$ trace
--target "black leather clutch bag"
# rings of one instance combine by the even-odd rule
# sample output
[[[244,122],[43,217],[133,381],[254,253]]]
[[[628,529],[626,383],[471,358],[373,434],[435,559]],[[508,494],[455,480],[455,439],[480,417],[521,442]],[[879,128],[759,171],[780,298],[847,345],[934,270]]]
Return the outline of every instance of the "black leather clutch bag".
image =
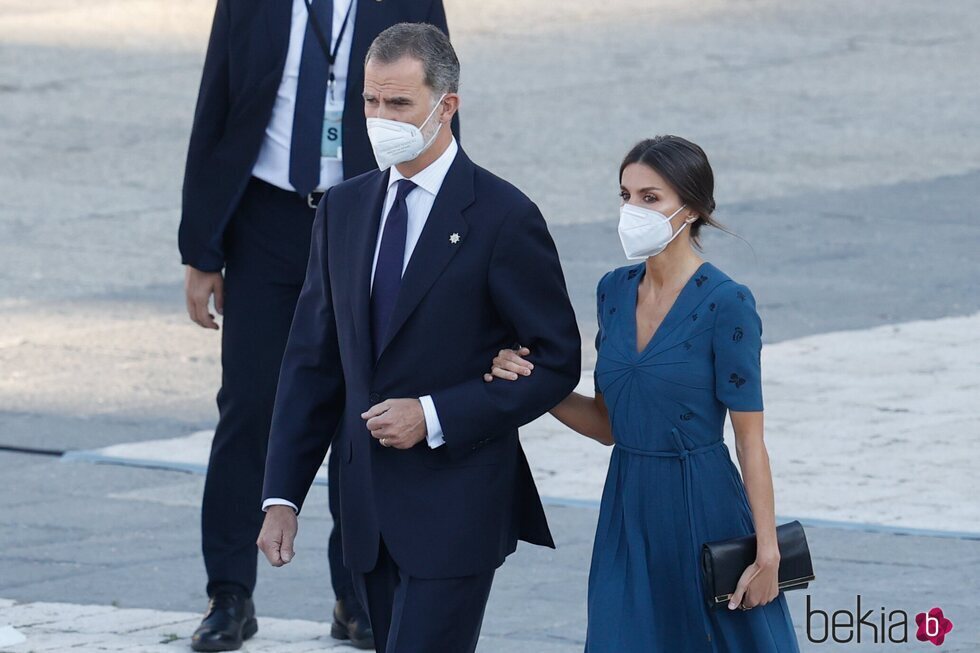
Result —
[[[745,536],[703,544],[701,555],[702,574],[705,593],[709,605],[716,606],[728,603],[744,570],[756,560],[756,536],[752,534]],[[776,527],[777,542],[780,553],[780,561],[778,573],[778,585],[780,590],[805,589],[814,578],[812,562],[803,527],[797,520]]]

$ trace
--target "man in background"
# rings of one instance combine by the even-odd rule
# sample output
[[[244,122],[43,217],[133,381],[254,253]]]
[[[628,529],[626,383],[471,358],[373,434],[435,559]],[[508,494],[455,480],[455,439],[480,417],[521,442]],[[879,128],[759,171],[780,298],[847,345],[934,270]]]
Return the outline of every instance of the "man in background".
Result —
[[[448,32],[442,0],[278,0],[218,0],[195,113],[185,172],[179,242],[185,273],[187,310],[192,320],[204,328],[219,329],[208,303],[213,295],[215,311],[222,316],[222,384],[217,396],[219,418],[211,450],[202,508],[202,547],[208,578],[209,609],[191,641],[194,651],[233,651],[258,630],[252,595],[256,583],[257,537],[262,523],[261,496],[269,429],[280,365],[295,306],[304,279],[316,206],[324,191],[339,182],[377,167],[366,132],[362,99],[364,58],[371,42],[383,29],[400,22],[428,22]],[[328,551],[336,599],[332,635],[364,649],[374,649],[373,635],[342,559],[337,483],[331,482],[329,493],[334,526]],[[328,462],[331,481],[337,477],[335,455]]]

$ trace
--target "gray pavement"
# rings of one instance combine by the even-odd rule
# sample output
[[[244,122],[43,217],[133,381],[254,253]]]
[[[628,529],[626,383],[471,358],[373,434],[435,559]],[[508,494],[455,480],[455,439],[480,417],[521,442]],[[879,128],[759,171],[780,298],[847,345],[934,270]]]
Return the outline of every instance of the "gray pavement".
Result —
[[[0,508],[4,515],[4,546],[0,548],[0,591],[5,599],[33,602],[60,602],[187,612],[200,610],[203,567],[199,554],[198,504],[203,477],[175,472],[67,463],[52,459],[0,453],[0,475],[18,491],[0,494]],[[980,541],[955,538],[932,538],[812,526],[807,528],[818,581],[806,590],[787,593],[803,650],[895,650],[895,645],[870,646],[871,629],[864,628],[862,645],[816,644],[806,642],[805,596],[809,593],[813,610],[855,610],[857,594],[862,595],[862,612],[873,609],[872,621],[880,624],[879,611],[905,610],[911,616],[939,604],[957,628],[942,650],[970,652],[980,649],[980,633],[971,619],[973,598],[980,589],[980,574],[963,572],[980,568]],[[558,545],[557,551],[523,545],[498,572],[487,613],[480,651],[572,653],[581,650],[585,630],[585,591],[597,510],[549,504],[547,511]],[[313,490],[302,520],[295,561],[280,570],[261,564],[256,599],[260,616],[323,621],[331,608],[325,545],[330,526],[325,489],[319,486]],[[825,632],[815,616],[812,631],[817,639]]]
[[[463,145],[475,160],[516,183],[541,205],[558,244],[585,342],[594,334],[594,286],[602,272],[624,263],[616,236],[616,173],[620,157],[636,139],[658,133],[678,133],[701,144],[715,163],[719,219],[747,241],[709,233],[705,256],[754,290],[770,343],[836,330],[971,314],[980,309],[977,189],[980,184],[980,122],[977,118],[980,6],[970,0],[776,1],[580,0],[533,2],[448,0],[449,18],[464,68]],[[55,0],[45,3],[7,0],[0,8],[0,444],[65,450],[177,436],[214,426],[219,338],[190,325],[183,314],[182,275],[175,246],[182,164],[213,3],[202,0]],[[200,477],[172,472],[65,463],[53,458],[0,452],[0,599],[98,604],[193,612],[203,609],[204,571],[199,555]],[[808,591],[819,610],[853,609],[857,593],[869,607],[921,611],[939,604],[956,625],[943,651],[980,651],[980,624],[975,607],[980,571],[980,542],[813,526],[808,529],[820,579]],[[552,505],[547,509],[560,545],[556,553],[523,546],[500,572],[491,599],[481,651],[578,651],[584,638],[585,586],[596,510]],[[261,567],[257,601],[262,616],[322,620],[330,609],[325,545],[329,524],[322,488],[315,490],[295,563],[280,571]],[[804,650],[902,650],[902,646],[816,644],[805,641],[805,592],[787,593]],[[950,531],[980,531],[980,524],[950,524]]]

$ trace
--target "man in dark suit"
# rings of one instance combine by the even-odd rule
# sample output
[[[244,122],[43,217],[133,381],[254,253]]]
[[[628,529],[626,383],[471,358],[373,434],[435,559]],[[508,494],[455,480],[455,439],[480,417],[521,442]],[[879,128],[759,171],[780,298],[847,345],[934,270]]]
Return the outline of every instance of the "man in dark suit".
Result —
[[[267,458],[263,506],[267,511],[258,544],[275,567],[292,560],[299,511],[329,445],[339,454],[344,555],[370,617],[378,652],[393,653],[412,651],[466,653],[475,649],[494,572],[521,540],[554,547],[545,515],[518,437],[518,429],[559,403],[579,382],[581,341],[554,244],[539,209],[515,187],[474,164],[458,146],[448,126],[458,107],[459,63],[446,35],[431,26],[401,24],[380,34],[367,54],[364,95],[369,135],[381,168],[332,187],[322,199],[315,215],[310,260],[282,364]],[[517,341],[529,347],[535,374],[515,384],[486,384],[482,375],[497,351]]]
[[[202,508],[202,544],[208,579],[209,609],[191,644],[197,651],[234,650],[257,629],[251,595],[255,584],[257,557],[256,541],[263,515],[258,509],[271,416],[280,363],[294,309],[303,282],[316,203],[328,187],[376,167],[362,111],[363,61],[370,42],[384,29],[401,21],[426,22],[447,30],[442,0],[313,0],[309,7],[304,0],[218,0],[188,149],[179,242],[186,273],[187,308],[192,319],[204,328],[219,328],[208,306],[213,294],[216,312],[223,315],[222,348],[222,385],[217,397],[220,416],[212,448]],[[330,508],[336,522],[329,546],[332,579],[337,600],[332,633],[364,649],[374,648],[367,620],[355,597],[349,571],[343,567],[336,483],[330,485]],[[337,457],[330,455],[331,477],[336,477]]]

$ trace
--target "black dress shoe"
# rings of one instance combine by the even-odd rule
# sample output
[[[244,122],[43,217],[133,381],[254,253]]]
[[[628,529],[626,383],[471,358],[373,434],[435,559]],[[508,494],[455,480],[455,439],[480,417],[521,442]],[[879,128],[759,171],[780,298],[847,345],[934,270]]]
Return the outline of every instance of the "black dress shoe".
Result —
[[[335,605],[333,613],[333,623],[331,629],[331,636],[335,639],[349,641],[355,648],[363,650],[375,650],[373,632],[366,615],[354,601],[338,599]]]
[[[191,639],[191,648],[195,651],[206,652],[238,650],[244,641],[255,635],[258,629],[253,600],[241,593],[220,591],[211,598],[207,613]]]

